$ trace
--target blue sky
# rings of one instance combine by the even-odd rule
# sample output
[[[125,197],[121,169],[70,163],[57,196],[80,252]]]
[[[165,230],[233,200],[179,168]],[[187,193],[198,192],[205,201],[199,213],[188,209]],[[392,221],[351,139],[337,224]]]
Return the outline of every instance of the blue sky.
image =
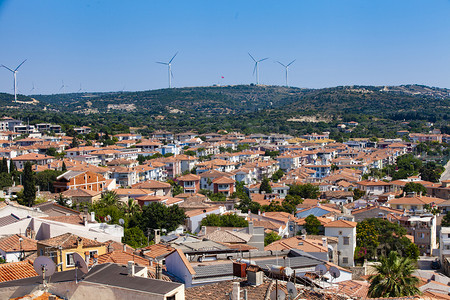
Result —
[[[450,1],[379,0],[353,1],[349,0],[273,1],[169,1],[117,1],[111,0],[93,1],[43,0],[37,1],[15,0],[0,1],[0,63],[13,68],[27,58],[18,75],[20,93],[29,94],[34,84],[36,93],[57,93],[64,80],[65,92],[83,91],[149,90],[167,87],[167,69],[155,61],[168,61],[176,51],[180,51],[173,63],[174,87],[203,86],[215,84],[248,84],[254,82],[253,64],[247,52],[258,58],[271,57],[260,65],[260,84],[284,85],[284,70],[276,61],[287,63],[296,58],[290,70],[290,86],[317,88],[341,85],[393,85],[413,83],[450,88]],[[0,91],[12,93],[12,74],[2,67],[0,71]]]

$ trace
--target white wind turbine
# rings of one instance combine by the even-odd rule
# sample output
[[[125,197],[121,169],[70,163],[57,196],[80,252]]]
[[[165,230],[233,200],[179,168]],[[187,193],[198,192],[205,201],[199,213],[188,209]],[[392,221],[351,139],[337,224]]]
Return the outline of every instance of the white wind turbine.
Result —
[[[1,67],[3,67],[12,72],[13,73],[14,81],[14,98],[16,103],[17,101],[17,73],[19,68],[24,64],[27,59],[26,59],[21,63],[13,70],[9,68],[4,65],[1,65]]]
[[[256,71],[256,83],[258,86],[259,82],[259,79],[258,64],[263,61],[268,59],[268,57],[263,59],[257,60],[249,53],[248,53],[249,55],[255,63],[254,70],[253,68],[253,73],[254,75]]]
[[[166,63],[164,62],[157,62],[155,63],[166,65],[168,66],[168,76],[169,88],[173,87],[171,85],[171,79],[173,78],[173,74],[171,70],[171,64],[173,60],[176,56],[178,53],[178,52],[169,60],[170,61]]]
[[[289,63],[290,64],[285,65],[282,63],[278,61],[277,62],[285,68],[285,73],[286,87],[288,87],[288,70],[290,65],[295,62],[295,58],[294,60]]]
[[[57,91],[60,92],[62,91],[63,95],[64,94],[66,86],[67,87],[69,86],[65,85],[63,80],[62,79],[62,84],[59,90]]]

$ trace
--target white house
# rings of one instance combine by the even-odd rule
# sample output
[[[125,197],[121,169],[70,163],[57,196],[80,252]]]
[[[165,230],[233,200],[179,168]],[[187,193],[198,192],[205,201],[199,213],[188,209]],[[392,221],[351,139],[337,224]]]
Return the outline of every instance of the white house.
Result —
[[[439,250],[440,252],[440,256],[441,262],[444,262],[444,260],[446,256],[450,256],[450,227],[441,227],[439,242],[440,244]]]
[[[338,237],[338,253],[339,251],[338,264],[339,266],[348,267],[354,267],[354,254],[356,246],[356,227],[358,223],[344,220],[337,220],[324,225],[325,229],[325,236]]]

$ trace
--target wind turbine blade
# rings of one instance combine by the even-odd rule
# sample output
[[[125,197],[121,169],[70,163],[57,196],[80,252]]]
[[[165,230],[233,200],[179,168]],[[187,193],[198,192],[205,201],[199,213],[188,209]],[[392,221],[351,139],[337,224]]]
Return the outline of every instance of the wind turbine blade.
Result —
[[[253,71],[253,76],[255,74],[257,66],[257,64],[255,61],[255,65]]]
[[[20,64],[19,65],[14,71],[16,71],[25,63],[27,59],[26,59]]]
[[[289,66],[297,60],[295,58],[294,60],[290,62],[287,66],[288,67]]]
[[[170,64],[173,60],[173,59],[177,56],[178,52],[176,53],[175,54],[171,59],[169,62]]]
[[[255,63],[257,62],[254,58],[250,53],[248,53],[249,55]]]
[[[155,63],[166,65],[168,65],[168,63],[161,62],[157,62]]]
[[[9,68],[4,65],[1,65],[1,67],[3,67],[14,73],[14,70],[13,70]]]
[[[262,59],[257,62],[260,62],[264,61],[270,58],[268,57],[263,59]]]
[[[287,66],[278,61],[277,61],[279,64],[286,68]]]
[[[172,79],[174,78],[173,73],[171,70],[170,72]]]

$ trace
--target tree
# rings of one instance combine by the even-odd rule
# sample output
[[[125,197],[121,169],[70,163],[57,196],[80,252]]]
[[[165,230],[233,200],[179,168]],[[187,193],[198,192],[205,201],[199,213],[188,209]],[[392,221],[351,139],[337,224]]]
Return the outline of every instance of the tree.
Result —
[[[30,162],[26,162],[24,167],[23,178],[22,177],[24,189],[24,200],[28,205],[30,207],[33,205],[36,197],[36,192],[35,175],[33,171],[32,170],[32,165]]]
[[[184,223],[186,216],[183,210],[177,205],[175,205],[168,207],[161,203],[157,202],[149,204],[143,207],[142,213],[136,214],[132,221],[130,223],[131,225],[136,224],[141,230],[146,231],[149,229],[153,230],[154,229],[165,229],[169,232],[174,230],[180,225]]]
[[[373,298],[401,297],[417,295],[421,293],[417,286],[420,280],[412,275],[415,270],[415,262],[409,258],[399,256],[397,252],[391,251],[387,257],[380,257],[380,265],[375,265],[375,268],[378,274],[369,276],[370,285],[369,290],[369,296]]]
[[[64,197],[61,192],[60,194],[59,192],[59,196],[57,200],[56,199],[57,204],[61,205],[62,206],[69,207],[68,203],[69,199]]]
[[[269,179],[266,177],[264,177],[260,185],[259,192],[260,193],[264,192],[267,193],[267,194],[272,193],[272,189],[270,185]]]
[[[305,223],[304,227],[307,233],[307,234],[314,235],[318,235],[320,232],[320,228],[321,224],[317,217],[312,214],[305,218]]]
[[[45,154],[49,156],[51,156],[56,157],[58,154],[56,150],[56,148],[52,147],[51,147],[47,149]]]
[[[276,171],[272,176],[272,181],[274,182],[278,182],[280,178],[281,179],[284,175],[284,174],[283,170],[280,169]]]
[[[131,217],[140,211],[140,207],[133,198],[129,198],[126,204],[127,205],[124,205],[126,215],[129,217]]]
[[[443,218],[441,222],[441,227],[450,227],[450,210]]]
[[[243,218],[235,214],[228,214],[222,215],[210,214],[203,218],[201,222],[201,226],[205,226],[226,227],[247,227],[248,225],[248,221],[247,221]]]
[[[357,228],[357,234],[356,238],[358,247],[366,249],[367,252],[366,259],[376,259],[377,256],[386,255],[391,251],[395,251],[404,257],[408,257],[416,261],[418,257],[418,253],[414,248],[418,249],[416,245],[411,242],[406,236],[407,232],[405,228],[398,224],[390,222],[386,220],[378,218],[370,218],[358,223]]]
[[[183,187],[177,182],[173,180],[169,179],[167,182],[172,185],[172,195],[175,196],[179,194],[182,194],[184,191]]]
[[[365,195],[366,193],[366,192],[356,188],[356,189],[353,190],[353,200],[355,201],[359,199]]]
[[[110,206],[112,205],[116,206],[118,205],[119,197],[115,191],[109,191],[102,195],[100,202],[102,202],[100,203],[106,206]]]
[[[421,192],[423,194],[421,195],[426,195],[427,191],[426,187],[419,183],[412,182],[408,182],[403,189],[403,192],[406,193],[411,193],[413,192],[417,194],[418,196]]]
[[[289,194],[292,195],[297,195],[303,198],[304,199],[316,199],[318,198],[320,194],[319,187],[309,183],[307,184],[302,184],[300,185],[294,184],[290,186]]]
[[[10,174],[14,174],[16,170],[14,162],[11,160],[10,161],[9,167],[9,172]]]
[[[53,184],[56,180],[57,177],[63,173],[62,171],[50,170],[45,170],[41,172],[40,172],[35,175],[36,181],[36,183],[39,187],[41,191],[53,191]]]
[[[67,168],[65,162],[63,161],[61,170],[63,171],[61,172],[66,172],[67,170]]]
[[[132,228],[128,228],[124,230],[124,236],[122,239],[122,243],[126,244],[134,248],[139,248],[144,247],[148,245],[148,240],[143,231],[138,227],[134,227]]]
[[[79,142],[76,136],[74,136],[71,143],[70,143],[69,147],[71,148],[75,148],[79,146]]]
[[[8,163],[6,158],[4,157],[3,156],[2,162],[0,166],[0,173],[8,173]]]
[[[10,174],[6,173],[0,173],[0,188],[3,188],[12,186],[13,184],[12,176]]]
[[[271,232],[267,234],[266,233],[264,240],[264,245],[266,246],[276,241],[281,239],[281,237],[277,234],[275,232]]]

